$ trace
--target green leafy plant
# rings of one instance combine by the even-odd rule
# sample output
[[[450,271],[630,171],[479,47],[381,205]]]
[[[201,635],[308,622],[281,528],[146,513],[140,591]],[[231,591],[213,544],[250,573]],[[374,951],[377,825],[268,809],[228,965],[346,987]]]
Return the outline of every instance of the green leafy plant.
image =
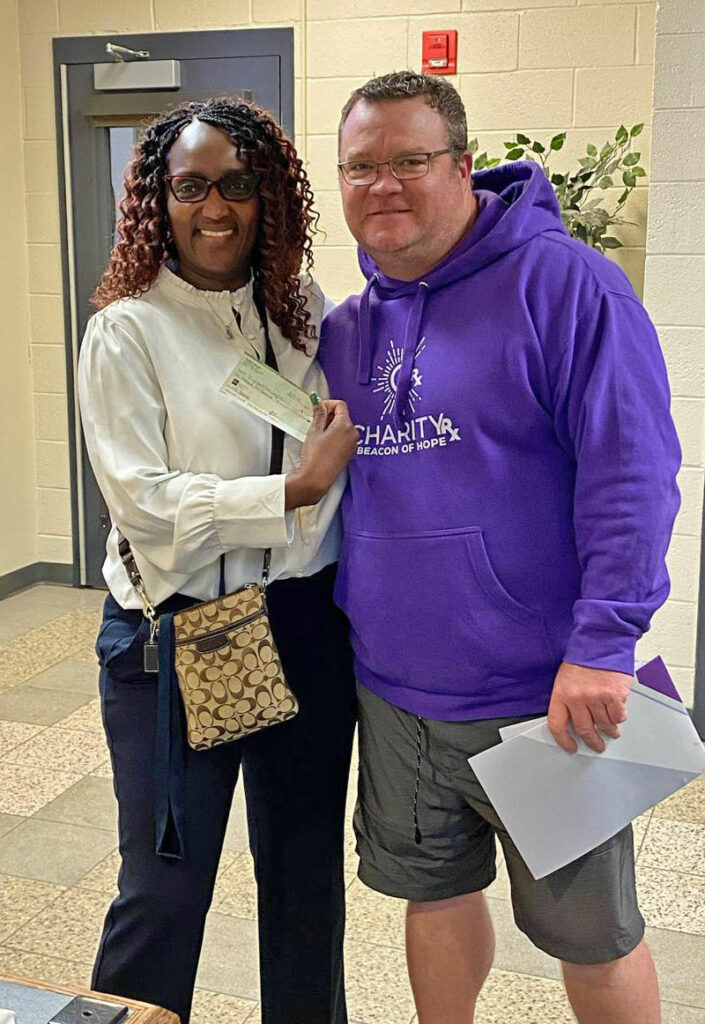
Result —
[[[632,223],[620,215],[638,179],[647,175],[639,163],[641,154],[632,148],[633,140],[643,132],[644,124],[636,124],[629,130],[621,124],[613,140],[605,142],[600,150],[593,144],[587,144],[586,155],[578,160],[580,169],[572,173],[555,173],[551,171],[549,163],[553,155],[562,149],[567,136],[566,132],[555,134],[546,145],[519,132],[503,144],[506,151],[503,158],[490,158],[486,152],[478,154],[478,140],[473,138],[468,149],[475,157],[474,170],[498,166],[503,160],[509,162],[522,159],[539,163],[553,186],[561,211],[562,220],[570,234],[589,245],[602,251],[621,247],[622,243],[607,231],[611,226]],[[620,179],[624,187],[612,210],[606,208],[607,197],[594,193],[614,187]]]

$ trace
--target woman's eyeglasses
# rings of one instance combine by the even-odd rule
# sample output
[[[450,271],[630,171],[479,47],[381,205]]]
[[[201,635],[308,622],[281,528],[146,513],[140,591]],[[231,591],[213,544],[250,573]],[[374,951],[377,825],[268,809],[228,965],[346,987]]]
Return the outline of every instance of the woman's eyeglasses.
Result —
[[[376,161],[365,159],[352,160],[338,163],[339,168],[345,181],[351,185],[372,185],[377,179],[380,167],[388,165],[393,176],[400,180],[409,180],[422,177],[428,174],[431,160],[438,156],[449,153],[462,153],[463,149],[459,147],[449,147],[437,151],[412,153],[399,155],[384,161]]]
[[[251,199],[256,193],[259,182],[259,176],[255,174],[239,172],[232,172],[216,180],[211,180],[199,175],[165,175],[164,177],[174,197],[178,202],[187,203],[195,203],[204,201],[210,193],[211,188],[215,185],[220,195],[224,200],[232,202],[241,202]]]

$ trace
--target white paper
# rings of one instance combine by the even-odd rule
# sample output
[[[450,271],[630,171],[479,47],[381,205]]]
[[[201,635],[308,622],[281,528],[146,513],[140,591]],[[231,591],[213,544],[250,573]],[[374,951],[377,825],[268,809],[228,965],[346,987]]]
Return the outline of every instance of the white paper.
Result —
[[[635,678],[627,703],[628,717],[621,727],[622,735],[616,740],[605,737],[606,751],[598,755],[579,740],[579,751],[571,755],[559,748],[543,719],[520,723],[503,730],[503,742],[468,760],[534,877],[539,879],[580,857],[617,833],[637,816],[705,771],[705,751],[686,710],[678,701],[641,685]]]
[[[10,1010],[0,1008],[0,1024],[16,1024],[16,1017],[14,1012]]]

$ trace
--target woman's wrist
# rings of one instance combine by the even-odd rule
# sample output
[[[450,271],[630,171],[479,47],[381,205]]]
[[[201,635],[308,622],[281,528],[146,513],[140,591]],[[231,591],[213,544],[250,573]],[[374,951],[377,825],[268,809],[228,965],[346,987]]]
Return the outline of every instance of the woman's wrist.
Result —
[[[309,506],[317,504],[325,494],[325,489],[315,482],[305,470],[297,469],[286,475],[285,480],[285,510],[289,511],[299,507]]]

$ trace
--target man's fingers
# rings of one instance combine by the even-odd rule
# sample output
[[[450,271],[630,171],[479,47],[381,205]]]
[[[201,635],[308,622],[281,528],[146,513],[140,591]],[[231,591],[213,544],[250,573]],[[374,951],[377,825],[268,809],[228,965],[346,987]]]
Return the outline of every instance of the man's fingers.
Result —
[[[612,721],[605,704],[589,704],[588,707],[593,719],[595,725],[600,732],[612,738],[618,738],[621,733],[620,726]]]
[[[567,707],[563,704],[551,702],[548,713],[548,727],[559,746],[571,754],[577,752],[577,745],[574,739],[570,734],[568,730],[569,715]]]
[[[597,752],[602,753],[605,749],[605,743],[597,731],[595,722],[588,706],[584,704],[579,704],[569,707],[574,731],[586,745]]]
[[[613,724],[618,725],[626,721],[628,714],[625,702],[616,699],[606,702],[605,707],[608,718]]]

